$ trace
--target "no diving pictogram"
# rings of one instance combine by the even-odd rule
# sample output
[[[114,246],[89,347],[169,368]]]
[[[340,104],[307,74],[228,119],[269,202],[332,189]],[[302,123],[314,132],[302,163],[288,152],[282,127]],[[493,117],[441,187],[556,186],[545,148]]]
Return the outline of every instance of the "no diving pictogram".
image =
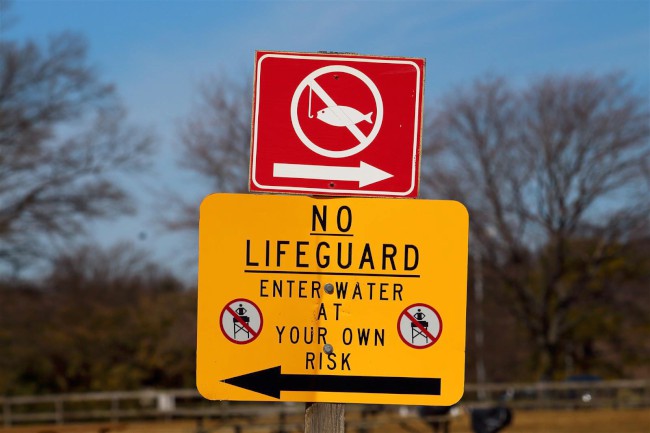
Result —
[[[384,112],[381,94],[373,81],[366,75],[357,69],[342,65],[330,65],[313,71],[303,79],[294,92],[291,103],[291,119],[292,125],[301,142],[315,153],[330,158],[342,158],[354,155],[365,149],[375,139],[381,128]],[[326,106],[315,114],[316,118],[331,128],[345,127],[356,140],[356,144],[348,148],[339,150],[326,149],[308,137],[301,125],[298,113],[299,101],[304,91],[309,91],[309,110],[311,111],[312,94],[316,94]],[[340,105],[331,97],[328,89],[323,87],[316,81],[319,77],[333,73],[340,73],[352,75],[360,80],[371,92],[375,105],[375,112],[362,113],[355,107]],[[371,130],[366,136],[356,124],[364,121],[373,125]],[[310,111],[309,118],[313,118],[314,116]]]
[[[225,337],[230,341],[237,344],[246,344],[252,342],[258,337],[262,329],[263,319],[261,311],[257,305],[251,301],[242,298],[231,300],[223,309],[220,316],[220,327]]]
[[[421,303],[417,303],[406,308],[399,316],[397,326],[400,337],[404,343],[413,348],[422,349],[429,347],[435,343],[440,337],[442,330],[442,321],[440,316],[434,308],[426,304]]]

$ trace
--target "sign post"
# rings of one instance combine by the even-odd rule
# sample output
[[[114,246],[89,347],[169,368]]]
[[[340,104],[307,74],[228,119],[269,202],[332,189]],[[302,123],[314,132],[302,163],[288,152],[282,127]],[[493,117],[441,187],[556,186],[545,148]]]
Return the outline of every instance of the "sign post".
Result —
[[[446,201],[345,198],[320,199],[303,196],[216,194],[207,197],[201,206],[199,240],[199,286],[197,384],[202,395],[208,399],[428,405],[452,405],[462,397],[464,381],[466,283],[468,235],[468,217],[465,208],[457,202]]]
[[[305,432],[343,433],[345,403],[405,404],[446,406],[456,403],[463,394],[464,381],[468,216],[464,206],[452,201],[393,200],[418,197],[425,59],[321,53],[256,52],[249,191],[298,194],[302,196],[215,194],[206,198],[201,207],[199,237],[199,294],[197,356],[197,388],[207,399],[307,402]]]
[[[305,410],[305,433],[343,433],[345,430],[345,408],[344,404],[330,403],[307,403]]]

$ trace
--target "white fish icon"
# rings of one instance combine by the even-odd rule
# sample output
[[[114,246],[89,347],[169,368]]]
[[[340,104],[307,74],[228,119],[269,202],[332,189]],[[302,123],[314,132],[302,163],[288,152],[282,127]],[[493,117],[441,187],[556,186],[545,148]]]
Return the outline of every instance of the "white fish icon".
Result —
[[[373,124],[371,117],[373,112],[364,115],[364,114],[354,108],[346,106],[331,106],[318,111],[316,117],[320,120],[330,125],[339,127],[343,126],[348,127],[363,121]]]

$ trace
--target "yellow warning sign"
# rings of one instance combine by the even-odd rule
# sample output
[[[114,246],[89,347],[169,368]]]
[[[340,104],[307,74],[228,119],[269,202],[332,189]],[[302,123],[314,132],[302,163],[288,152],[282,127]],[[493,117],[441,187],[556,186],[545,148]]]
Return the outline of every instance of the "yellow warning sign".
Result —
[[[223,194],[209,195],[201,205],[199,232],[199,281],[197,367],[197,385],[201,394],[208,399],[433,405],[454,405],[462,396],[464,382],[468,236],[468,213],[459,202],[446,201]]]

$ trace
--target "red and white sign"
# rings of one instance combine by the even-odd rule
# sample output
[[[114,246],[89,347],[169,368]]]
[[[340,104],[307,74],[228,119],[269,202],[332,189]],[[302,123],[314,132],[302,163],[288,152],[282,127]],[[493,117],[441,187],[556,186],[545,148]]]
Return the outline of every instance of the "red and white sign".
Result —
[[[416,349],[423,349],[431,346],[439,340],[442,330],[442,320],[438,312],[432,307],[426,304],[418,303],[410,306],[403,310],[398,319],[398,332],[400,337],[405,344]]]
[[[257,52],[256,59],[251,148],[250,191],[281,192],[320,195],[414,197],[418,195],[424,70],[424,59],[328,54]]]
[[[251,301],[243,298],[239,298],[231,301],[222,309],[220,317],[220,326],[223,334],[230,342],[238,344],[246,344],[255,340],[259,335],[262,329],[263,319],[261,311],[257,305]]]

